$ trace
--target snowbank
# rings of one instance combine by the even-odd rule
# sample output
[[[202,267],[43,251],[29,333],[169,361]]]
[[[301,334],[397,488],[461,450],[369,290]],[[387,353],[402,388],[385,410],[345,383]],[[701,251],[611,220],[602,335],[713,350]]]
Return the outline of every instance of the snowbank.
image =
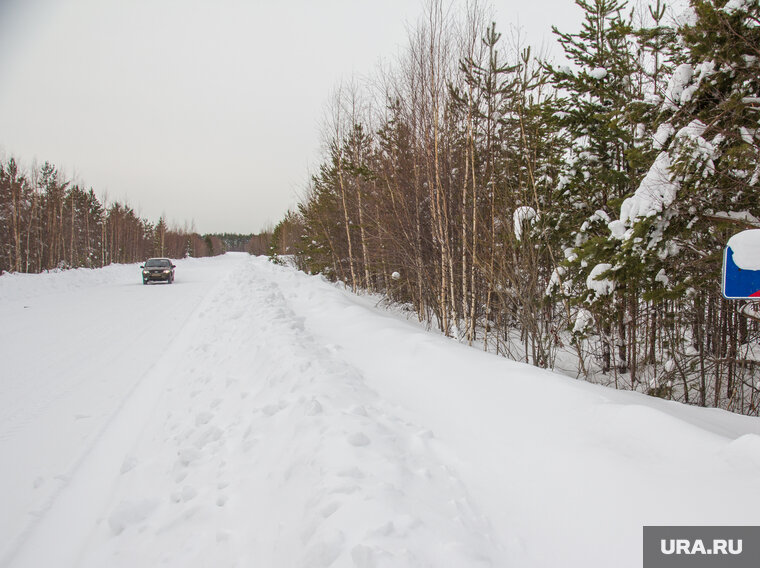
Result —
[[[34,341],[64,313],[55,307],[71,305],[83,318],[43,341],[55,364],[46,369],[13,364],[15,382],[1,382],[2,394],[27,419],[13,422],[0,413],[2,457],[19,471],[1,470],[3,505],[16,493],[34,495],[38,468],[26,456],[39,453],[46,438],[67,450],[52,457],[39,489],[57,484],[55,472],[66,479],[43,508],[32,499],[25,501],[28,525],[2,563],[7,566],[118,567],[169,565],[188,567],[242,565],[324,567],[417,566],[640,567],[643,524],[757,524],[760,498],[755,486],[760,472],[760,421],[715,410],[696,408],[593,385],[471,349],[376,307],[376,297],[357,297],[327,282],[255,257],[214,258],[192,269],[179,266],[175,285],[146,287],[114,281],[109,285],[64,289],[49,303],[0,302],[0,308],[18,337],[14,346]],[[72,345],[55,341],[95,324],[109,302],[116,309],[88,339],[93,360],[87,367],[79,355],[66,359]],[[167,303],[180,317],[156,334],[147,313],[158,316]],[[64,378],[71,390],[69,403],[53,397],[40,407],[38,398]],[[123,351],[147,365],[124,372],[115,355]],[[98,423],[88,438],[66,428],[92,420]],[[105,414],[77,420],[75,413],[88,404]],[[29,362],[29,350],[4,352],[5,359]],[[91,379],[110,380],[109,388],[97,389]],[[80,386],[67,378],[86,378]]]

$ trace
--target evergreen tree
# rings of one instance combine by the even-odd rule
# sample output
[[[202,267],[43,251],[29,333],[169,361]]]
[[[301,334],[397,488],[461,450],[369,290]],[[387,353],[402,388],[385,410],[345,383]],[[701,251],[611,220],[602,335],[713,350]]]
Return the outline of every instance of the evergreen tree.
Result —
[[[558,124],[572,143],[560,189],[561,202],[571,209],[559,220],[571,233],[598,210],[612,212],[612,201],[622,198],[632,190],[626,153],[633,145],[634,127],[627,119],[626,110],[635,97],[632,77],[637,69],[632,54],[630,22],[621,15],[626,4],[613,0],[576,0],[576,4],[585,11],[585,20],[578,34],[563,33],[553,27],[566,56],[574,67],[546,65],[561,96],[555,101]]]
[[[564,205],[552,211],[553,223],[565,240],[568,267],[566,278],[576,284],[571,297],[574,301],[583,301],[593,312],[601,340],[601,366],[603,372],[611,371],[616,354],[612,351],[616,326],[619,339],[625,334],[624,306],[605,282],[612,277],[614,246],[609,240],[607,225],[617,203],[635,187],[636,176],[631,167],[630,154],[635,147],[636,125],[630,121],[629,108],[639,95],[634,77],[637,71],[630,20],[622,15],[625,5],[617,0],[576,0],[576,4],[585,11],[581,32],[574,34],[553,30],[573,67],[546,65],[560,94],[556,101],[557,125],[571,142],[554,202]],[[617,340],[619,350],[617,367],[623,372],[627,371],[625,343]]]
[[[166,241],[167,227],[163,216],[161,216],[153,231],[154,238],[153,239],[153,256],[158,257],[166,257]]]

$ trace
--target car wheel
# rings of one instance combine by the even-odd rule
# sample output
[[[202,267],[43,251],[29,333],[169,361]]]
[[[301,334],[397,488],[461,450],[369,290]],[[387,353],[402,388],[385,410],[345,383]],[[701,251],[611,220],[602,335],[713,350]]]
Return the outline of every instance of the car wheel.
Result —
[[[148,284],[148,280],[147,279],[143,279],[143,284],[146,285]]]

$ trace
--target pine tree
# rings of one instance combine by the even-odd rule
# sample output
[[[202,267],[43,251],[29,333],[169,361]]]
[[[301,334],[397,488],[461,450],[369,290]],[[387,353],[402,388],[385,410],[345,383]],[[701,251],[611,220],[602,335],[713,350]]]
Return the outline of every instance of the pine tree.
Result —
[[[621,198],[631,191],[626,152],[633,144],[633,126],[628,122],[625,112],[630,102],[635,98],[631,77],[636,70],[632,55],[630,23],[621,15],[626,4],[613,0],[594,0],[592,4],[582,0],[576,0],[576,4],[585,11],[585,20],[579,34],[563,33],[553,28],[573,68],[548,65],[554,85],[564,95],[557,99],[558,126],[566,133],[572,144],[562,186],[560,188],[563,203],[575,210],[560,220],[574,231],[598,210],[611,213],[611,201]]]
[[[167,227],[163,216],[161,216],[153,231],[154,236],[153,245],[153,251],[152,255],[155,257],[166,257],[166,241]]]
[[[612,278],[613,265],[610,261],[615,252],[614,244],[609,241],[607,225],[618,202],[633,190],[636,179],[629,160],[631,151],[635,146],[636,128],[627,112],[631,103],[637,98],[637,85],[633,78],[637,71],[630,19],[623,16],[625,4],[614,0],[575,1],[585,11],[585,20],[578,34],[563,33],[553,28],[573,68],[547,65],[554,84],[561,94],[557,99],[555,115],[559,126],[569,139],[570,146],[554,202],[564,206],[552,212],[554,224],[566,240],[564,247],[574,249],[567,253],[569,271],[566,278],[576,284],[572,299],[583,301],[594,314],[601,341],[601,366],[603,372],[611,371],[615,357],[619,371],[627,372],[625,345],[625,305],[619,301],[620,293],[599,293],[606,288],[601,280]],[[612,351],[617,341],[618,353]]]

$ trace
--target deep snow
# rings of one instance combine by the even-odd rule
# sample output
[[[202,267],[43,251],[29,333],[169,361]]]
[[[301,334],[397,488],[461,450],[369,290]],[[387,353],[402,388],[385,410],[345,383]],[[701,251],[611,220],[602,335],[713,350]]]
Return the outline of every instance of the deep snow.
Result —
[[[672,403],[580,382],[468,348],[375,307],[376,298],[354,296],[324,281],[241,254],[222,257],[179,261],[175,285],[142,286],[137,265],[43,275],[0,277],[0,345],[3,367],[0,383],[0,498],[0,563],[5,566],[459,566],[640,566],[643,524],[759,524],[760,420]]]

